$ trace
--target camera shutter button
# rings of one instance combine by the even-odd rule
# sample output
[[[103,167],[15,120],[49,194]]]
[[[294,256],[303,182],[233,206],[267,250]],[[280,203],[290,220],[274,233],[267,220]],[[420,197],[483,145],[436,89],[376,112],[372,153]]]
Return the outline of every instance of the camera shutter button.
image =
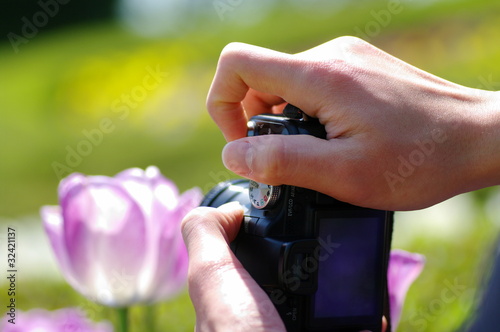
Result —
[[[281,186],[273,186],[257,182],[252,180],[249,184],[249,196],[251,203],[255,208],[260,209],[269,208],[273,206],[277,201],[280,195],[281,191]]]

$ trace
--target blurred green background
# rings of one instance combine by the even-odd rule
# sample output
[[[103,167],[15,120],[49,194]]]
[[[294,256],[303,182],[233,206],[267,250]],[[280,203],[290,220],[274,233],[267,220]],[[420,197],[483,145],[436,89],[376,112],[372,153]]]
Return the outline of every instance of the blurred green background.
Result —
[[[206,191],[218,182],[234,176],[221,165],[220,153],[225,141],[206,113],[204,103],[221,49],[229,42],[240,41],[291,53],[301,51],[342,35],[356,35],[411,64],[456,83],[489,90],[500,90],[500,3],[495,0],[400,0],[383,1],[273,0],[184,0],[62,1],[51,7],[45,4],[56,1],[9,1],[1,0],[0,87],[0,229],[2,257],[6,257],[7,249],[5,244],[7,225],[17,228],[19,277],[18,308],[24,310],[39,307],[54,309],[70,306],[81,307],[91,319],[115,319],[110,310],[91,303],[73,291],[60,276],[40,225],[38,210],[42,205],[57,204],[56,192],[59,180],[71,172],[113,175],[126,168],[157,165],[166,176],[174,180],[182,191],[197,186]],[[455,198],[426,210],[396,214],[395,247],[424,254],[428,258],[425,269],[408,294],[399,331],[453,331],[462,325],[471,314],[485,278],[500,224],[500,192],[494,187]],[[132,309],[133,331],[143,331],[141,314],[154,309],[160,331],[192,331],[196,318],[185,291],[180,297],[154,307],[137,307]],[[0,306],[7,303],[6,280],[1,278]],[[454,300],[443,299],[443,292],[454,291]],[[2,258],[2,269],[6,272],[6,259]],[[461,285],[452,290],[450,284]]]

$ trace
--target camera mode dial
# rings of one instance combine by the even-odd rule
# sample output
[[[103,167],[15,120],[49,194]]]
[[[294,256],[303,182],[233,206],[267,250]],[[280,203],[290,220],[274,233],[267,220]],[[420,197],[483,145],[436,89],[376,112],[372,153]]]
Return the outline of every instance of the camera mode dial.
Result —
[[[252,180],[249,183],[249,195],[250,201],[253,206],[258,209],[270,208],[276,203],[280,195],[281,191],[281,186],[274,186],[261,183]]]

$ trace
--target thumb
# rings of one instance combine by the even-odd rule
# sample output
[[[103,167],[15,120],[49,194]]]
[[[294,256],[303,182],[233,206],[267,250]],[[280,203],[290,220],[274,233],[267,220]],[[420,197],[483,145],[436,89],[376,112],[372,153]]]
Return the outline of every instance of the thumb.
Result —
[[[185,243],[188,249],[196,247],[193,252],[198,254],[198,247],[207,247],[202,249],[217,247],[218,249],[227,247],[228,243],[234,239],[240,227],[241,220],[243,219],[243,208],[236,202],[232,202],[223,205],[218,208],[200,207],[194,209],[186,215],[182,222],[181,228]]]
[[[331,194],[331,183],[337,178],[339,158],[334,155],[339,156],[342,146],[338,140],[326,140],[306,135],[265,135],[253,137],[247,137],[237,140],[228,143],[223,150],[222,157],[225,167],[241,176],[260,182],[272,185],[279,185],[283,184],[299,186]]]
[[[189,292],[196,314],[196,331],[207,331],[278,332],[285,331],[283,323],[269,298],[259,285],[255,282],[230,250],[228,244],[235,236],[243,217],[243,211],[239,203],[228,203],[215,209],[204,207],[198,208],[189,213],[184,219],[182,225],[182,231],[189,255],[189,263],[188,282]]]

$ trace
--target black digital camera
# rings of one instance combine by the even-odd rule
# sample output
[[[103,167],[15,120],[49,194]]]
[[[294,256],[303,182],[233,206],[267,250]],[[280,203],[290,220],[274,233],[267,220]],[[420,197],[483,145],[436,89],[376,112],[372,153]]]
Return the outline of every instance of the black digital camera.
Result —
[[[237,201],[245,208],[245,215],[239,234],[231,244],[233,252],[254,279],[267,293],[277,309],[288,331],[334,331],[357,332],[364,330],[380,332],[384,314],[389,322],[387,331],[391,331],[387,290],[387,272],[393,221],[393,212],[356,207],[315,191],[290,185],[272,186],[243,179],[237,179],[219,184],[206,195],[201,205],[216,207],[228,202]],[[309,118],[299,109],[290,104],[285,107],[284,115],[260,115],[252,117],[248,123],[248,136],[275,134],[286,135],[306,134],[326,139],[326,132],[317,119]]]

